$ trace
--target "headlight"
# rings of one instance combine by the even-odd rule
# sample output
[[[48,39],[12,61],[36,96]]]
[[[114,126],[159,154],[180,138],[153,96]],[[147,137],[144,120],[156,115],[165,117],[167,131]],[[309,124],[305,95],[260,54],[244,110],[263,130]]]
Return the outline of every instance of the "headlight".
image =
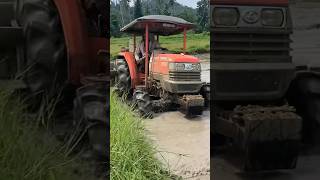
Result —
[[[199,63],[169,63],[169,70],[172,71],[194,71],[198,72],[199,71],[200,73],[201,69],[201,64]]]
[[[229,26],[233,26],[237,24],[239,20],[239,13],[237,9],[238,8],[220,7],[216,7],[218,8],[214,8],[212,16],[213,16],[213,18],[214,24],[218,25]]]
[[[282,26],[282,25],[284,21],[284,15],[282,10],[280,9],[263,9],[261,13],[262,23],[265,26],[269,26],[278,27]]]

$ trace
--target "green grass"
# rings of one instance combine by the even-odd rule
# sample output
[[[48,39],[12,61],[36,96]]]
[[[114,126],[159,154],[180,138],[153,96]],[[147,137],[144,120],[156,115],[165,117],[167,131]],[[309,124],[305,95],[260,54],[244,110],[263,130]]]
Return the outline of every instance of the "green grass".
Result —
[[[143,121],[137,117],[130,107],[122,102],[115,93],[112,92],[110,100],[110,136],[110,145],[111,153],[110,151],[111,165],[111,180],[123,180],[127,179],[134,180],[155,180],[170,179],[168,174],[164,169],[162,165],[155,157],[156,150],[146,136]]]
[[[77,157],[72,158],[65,155],[66,150],[63,145],[56,140],[36,124],[36,117],[26,116],[24,106],[20,100],[16,98],[16,95],[11,95],[6,91],[0,89],[0,179],[7,180],[66,180],[93,179],[86,173],[90,170],[84,165],[80,161]]]
[[[207,33],[202,33],[198,34],[190,33],[187,34],[187,53],[190,54],[202,53],[206,53],[210,52],[210,33],[206,32]],[[182,52],[183,44],[183,37],[182,33],[177,35],[169,36],[161,36],[160,38],[160,42],[161,46],[175,53],[179,53]],[[111,38],[111,42],[110,49],[112,60],[119,53],[122,47],[129,47],[129,39],[132,37],[123,37],[119,38]],[[137,37],[137,42],[139,42],[138,38]]]

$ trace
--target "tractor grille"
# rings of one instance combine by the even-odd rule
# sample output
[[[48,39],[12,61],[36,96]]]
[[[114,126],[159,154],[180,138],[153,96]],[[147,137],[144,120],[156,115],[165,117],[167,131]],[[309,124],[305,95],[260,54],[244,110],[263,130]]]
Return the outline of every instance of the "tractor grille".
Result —
[[[291,43],[289,32],[272,33],[262,32],[248,32],[240,31],[230,32],[214,31],[211,37],[211,46],[214,56],[214,61],[217,62],[291,62],[290,49],[290,41]]]
[[[169,79],[175,81],[201,81],[201,73],[199,72],[169,72]]]

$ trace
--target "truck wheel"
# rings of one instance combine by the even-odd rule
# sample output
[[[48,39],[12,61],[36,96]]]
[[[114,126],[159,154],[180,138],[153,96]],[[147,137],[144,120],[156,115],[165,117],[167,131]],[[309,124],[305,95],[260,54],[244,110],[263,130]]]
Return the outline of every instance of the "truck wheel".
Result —
[[[16,10],[16,20],[23,28],[24,43],[21,51],[17,56],[24,67],[24,71],[21,77],[27,85],[28,89],[33,93],[46,90],[46,92],[60,86],[67,80],[67,65],[66,50],[63,32],[58,12],[54,4],[51,0],[16,0],[15,8]]]
[[[116,88],[121,96],[124,95],[129,95],[131,87],[131,79],[130,75],[129,68],[125,60],[123,59],[117,59],[116,62],[117,62],[116,69],[117,73],[116,78]]]
[[[89,142],[91,146],[93,151],[100,156],[109,158],[109,140],[110,142],[109,133],[110,127],[109,123],[109,119],[107,115],[109,110],[109,102],[107,99],[109,92],[106,84],[93,84],[82,87],[77,90],[77,96],[74,101],[74,109],[73,111],[75,124],[79,127],[84,126],[87,131]],[[83,134],[83,129],[81,128],[79,134]]]
[[[133,100],[138,109],[138,111],[143,118],[153,118],[153,114],[152,107],[151,99],[148,93],[144,92],[140,90],[136,90],[133,95]]]

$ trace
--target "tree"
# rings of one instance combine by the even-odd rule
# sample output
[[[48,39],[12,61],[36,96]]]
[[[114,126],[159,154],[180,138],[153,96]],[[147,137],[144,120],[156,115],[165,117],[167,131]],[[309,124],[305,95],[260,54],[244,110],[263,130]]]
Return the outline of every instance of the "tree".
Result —
[[[142,8],[141,1],[142,0],[137,0],[135,1],[134,10],[134,18],[138,18],[143,16]]]
[[[130,5],[129,7],[130,0],[120,0],[120,8],[121,22],[121,26],[123,26],[129,23],[131,19],[130,14]]]
[[[144,14],[146,15],[150,15],[150,10],[149,1],[147,1],[149,0],[145,1],[144,5],[145,3],[144,8]]]
[[[169,0],[168,5],[169,3],[169,7],[171,7],[172,11],[171,10],[171,15],[175,15],[175,0]]]
[[[197,9],[198,23],[200,27],[200,30],[203,31],[207,31],[209,27],[209,5],[208,0],[200,0],[197,4]]]
[[[156,10],[156,13],[161,15],[163,11],[162,6],[162,2],[163,4],[162,0],[156,0],[156,8],[155,6]]]
[[[170,16],[171,15],[170,10],[170,5],[171,4],[167,3],[166,2],[165,7],[163,11],[163,14],[166,15]]]
[[[187,21],[192,23],[196,22],[196,17],[193,12],[189,9],[184,9],[179,15],[178,13],[178,17],[179,17]]]

